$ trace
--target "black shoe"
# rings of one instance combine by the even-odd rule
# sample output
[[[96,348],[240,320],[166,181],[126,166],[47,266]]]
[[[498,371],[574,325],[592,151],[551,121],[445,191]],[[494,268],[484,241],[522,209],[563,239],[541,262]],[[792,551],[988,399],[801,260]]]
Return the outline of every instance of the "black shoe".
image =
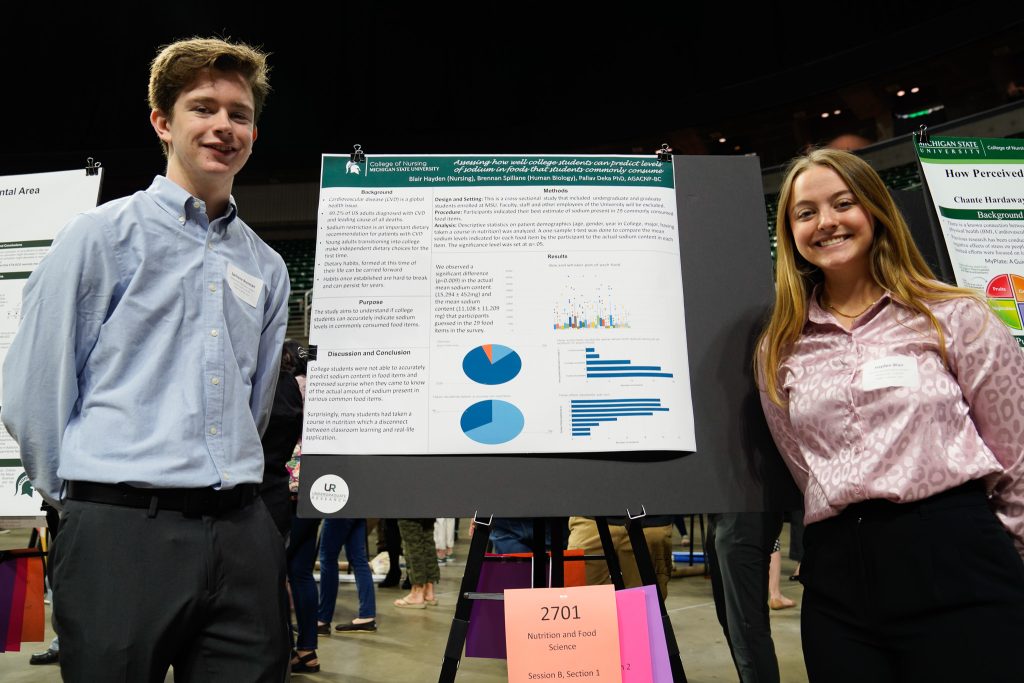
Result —
[[[32,654],[29,661],[29,665],[44,665],[55,664],[59,662],[59,651],[48,648],[46,651]]]
[[[331,635],[331,624],[323,624],[317,623],[317,635]]]
[[[391,588],[398,587],[401,577],[400,572],[395,572],[393,573],[389,571],[385,578],[380,582],[379,587],[384,588]]]
[[[301,656],[293,652],[293,658],[290,667],[292,673],[316,673],[320,671],[320,664],[308,664],[312,661],[319,659],[315,650]]]
[[[335,626],[335,631],[342,633],[369,633],[376,632],[378,629],[377,625],[375,621],[370,621],[372,622],[340,624]]]
[[[401,585],[402,589],[407,590],[411,590],[412,586],[410,579],[407,576],[402,583]]]

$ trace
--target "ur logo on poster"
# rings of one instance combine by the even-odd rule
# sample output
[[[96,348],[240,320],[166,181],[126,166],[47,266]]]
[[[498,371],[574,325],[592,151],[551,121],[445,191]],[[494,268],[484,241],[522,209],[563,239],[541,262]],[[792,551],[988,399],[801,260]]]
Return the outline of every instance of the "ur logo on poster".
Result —
[[[343,508],[349,499],[349,488],[346,482],[340,476],[329,474],[318,478],[310,489],[310,501],[317,510],[325,514],[337,512]]]

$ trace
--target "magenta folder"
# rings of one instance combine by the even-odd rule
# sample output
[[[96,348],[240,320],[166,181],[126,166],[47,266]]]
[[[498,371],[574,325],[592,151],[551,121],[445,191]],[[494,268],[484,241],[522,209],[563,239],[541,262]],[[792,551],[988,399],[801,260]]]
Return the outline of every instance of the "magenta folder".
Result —
[[[652,683],[673,683],[672,673],[669,661],[667,646],[662,620],[658,595],[656,586],[650,585],[631,590],[643,591],[646,601],[648,630],[650,637],[650,649],[652,664]]]
[[[640,589],[629,589],[616,592],[616,596],[622,678],[622,683],[652,683],[652,665],[650,647],[650,638],[645,593]]]

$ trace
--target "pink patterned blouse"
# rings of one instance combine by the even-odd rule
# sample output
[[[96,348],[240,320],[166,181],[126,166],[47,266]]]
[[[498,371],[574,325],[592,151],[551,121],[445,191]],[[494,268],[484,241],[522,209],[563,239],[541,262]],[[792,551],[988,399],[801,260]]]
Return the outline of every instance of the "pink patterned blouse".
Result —
[[[931,305],[947,339],[948,370],[939,355],[937,336],[930,322],[886,294],[847,331],[811,297],[808,304],[808,321],[791,354],[780,364],[779,385],[787,407],[782,409],[761,392],[762,404],[771,432],[805,498],[805,520],[808,524],[838,515],[847,505],[870,499],[906,502],[923,499],[975,479],[985,478],[995,512],[1014,538],[1017,549],[1024,557],[1024,355],[1004,325],[983,304],[965,297]]]

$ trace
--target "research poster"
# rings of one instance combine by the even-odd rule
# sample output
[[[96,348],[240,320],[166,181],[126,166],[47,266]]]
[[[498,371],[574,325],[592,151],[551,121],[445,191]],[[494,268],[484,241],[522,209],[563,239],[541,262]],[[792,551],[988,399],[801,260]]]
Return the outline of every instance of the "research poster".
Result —
[[[990,307],[1012,332],[1020,345],[1024,349],[1024,140],[1011,139],[933,137],[927,144],[917,143],[917,150],[950,257],[958,285],[975,289],[986,298]]]
[[[304,452],[324,454],[473,454],[696,450],[689,382],[673,167],[652,157],[604,156],[498,156],[367,156],[363,162],[344,156],[323,156],[310,339],[319,352],[308,373]]]
[[[0,245],[0,365],[4,359],[20,324],[22,293],[26,281],[48,251],[56,234],[76,214],[97,206],[101,175],[87,176],[84,169],[72,171],[0,177],[0,223],[2,234]],[[39,516],[41,499],[34,491],[22,467],[17,443],[0,427],[0,517]]]

